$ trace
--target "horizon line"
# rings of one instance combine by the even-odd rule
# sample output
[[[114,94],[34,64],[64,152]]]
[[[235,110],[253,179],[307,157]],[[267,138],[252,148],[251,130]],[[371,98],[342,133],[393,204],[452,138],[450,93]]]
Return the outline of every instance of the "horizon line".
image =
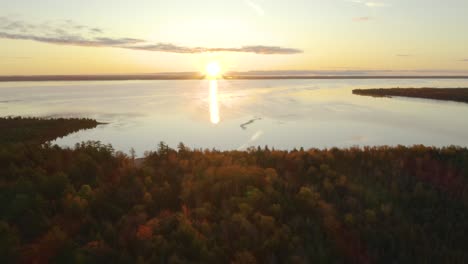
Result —
[[[206,75],[194,72],[179,72],[175,73],[158,73],[136,74],[85,74],[73,75],[69,74],[51,75],[0,75],[0,82],[52,81],[109,81],[154,80],[198,80],[207,79]],[[218,79],[231,80],[242,80],[295,79],[468,79],[468,74],[464,75],[442,75],[438,74],[430,75],[423,75],[419,74],[411,75],[332,75],[284,75],[274,74],[270,75],[258,74],[248,74],[249,72],[243,73],[221,75]]]

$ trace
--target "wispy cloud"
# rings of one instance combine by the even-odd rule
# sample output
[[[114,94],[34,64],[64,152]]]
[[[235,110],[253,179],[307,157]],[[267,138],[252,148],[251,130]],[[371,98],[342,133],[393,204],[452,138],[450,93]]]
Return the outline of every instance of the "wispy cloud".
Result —
[[[237,48],[213,47],[192,47],[182,46],[170,43],[153,43],[142,39],[126,37],[108,37],[104,35],[104,30],[100,28],[86,26],[77,24],[69,20],[48,22],[37,25],[18,20],[13,20],[7,17],[0,17],[0,38],[6,39],[27,40],[53,44],[94,47],[111,47],[138,50],[153,51],[175,53],[183,53],[187,54],[194,53],[217,52],[239,52],[261,54],[295,54],[304,52],[298,49],[277,46],[255,45],[250,45]]]
[[[245,46],[238,48],[217,48],[195,47],[188,47],[180,46],[168,43],[156,43],[158,44],[139,45],[125,46],[124,48],[130,49],[152,51],[156,51],[178,53],[194,53],[217,52],[242,52],[246,53],[267,54],[291,54],[302,53],[302,51],[298,49],[278,47],[279,46],[264,46],[260,45],[254,46]]]
[[[253,0],[244,0],[245,3],[255,11],[258,15],[263,16],[265,15],[265,11],[264,10],[259,3]]]
[[[389,5],[389,4],[384,2],[378,1],[374,1],[356,0],[347,0],[347,2],[350,2],[367,6],[368,7],[384,7]]]
[[[18,33],[14,34],[0,32],[0,38],[8,39],[23,40],[30,40],[47,43],[65,45],[85,46],[96,47],[119,47],[122,45],[135,44],[143,41],[139,39],[125,38],[109,38],[101,37],[89,39],[85,38],[81,36],[73,35],[42,36],[31,35]]]
[[[388,4],[380,2],[366,2],[365,5],[369,7],[381,7],[388,6]]]
[[[34,32],[39,31],[44,35],[65,34],[68,32],[73,32],[83,34],[88,34],[92,35],[97,34],[102,34],[103,30],[99,28],[80,25],[76,23],[71,20],[56,20],[46,21],[39,24],[35,24],[29,23],[24,21],[3,16],[4,17],[0,17],[0,30],[8,32],[30,33]]]
[[[410,57],[413,55],[409,54],[397,54],[394,56],[399,57]]]
[[[374,18],[367,16],[363,17],[359,17],[353,18],[353,21],[358,22],[364,22],[372,20]]]
[[[462,62],[468,62],[468,58],[464,59],[459,60]]]

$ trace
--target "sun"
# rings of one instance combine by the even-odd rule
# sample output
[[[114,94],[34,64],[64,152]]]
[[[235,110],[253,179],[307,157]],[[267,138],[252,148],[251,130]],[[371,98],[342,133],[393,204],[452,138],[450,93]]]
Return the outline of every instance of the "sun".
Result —
[[[206,73],[209,78],[216,78],[220,77],[221,73],[221,67],[218,62],[210,62],[206,67]]]

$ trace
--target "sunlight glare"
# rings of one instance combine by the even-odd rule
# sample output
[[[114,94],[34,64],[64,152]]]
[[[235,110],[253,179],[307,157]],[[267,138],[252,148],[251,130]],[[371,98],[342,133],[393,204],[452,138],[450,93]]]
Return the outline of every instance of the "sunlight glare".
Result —
[[[217,80],[211,80],[210,83],[210,119],[211,123],[217,125],[220,121],[219,109],[218,102],[218,85]]]
[[[210,62],[206,67],[206,72],[208,77],[211,78],[216,78],[220,76],[221,72],[221,68],[218,62]]]

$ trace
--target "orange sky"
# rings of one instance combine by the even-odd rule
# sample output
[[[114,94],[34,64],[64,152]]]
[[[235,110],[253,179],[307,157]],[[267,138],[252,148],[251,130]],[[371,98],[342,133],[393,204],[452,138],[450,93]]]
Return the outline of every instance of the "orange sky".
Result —
[[[3,3],[0,12],[0,75],[79,74],[120,74],[165,72],[202,71],[210,61],[219,61],[225,71],[272,70],[395,70],[426,70],[458,73],[468,71],[468,34],[460,34],[468,31],[468,1],[454,0],[449,3],[438,1],[419,1],[388,0],[376,1],[344,0],[314,0],[272,1],[252,0],[226,1],[204,0],[190,2],[181,0],[165,1],[140,0],[130,2],[121,0],[43,1],[17,0]]]

